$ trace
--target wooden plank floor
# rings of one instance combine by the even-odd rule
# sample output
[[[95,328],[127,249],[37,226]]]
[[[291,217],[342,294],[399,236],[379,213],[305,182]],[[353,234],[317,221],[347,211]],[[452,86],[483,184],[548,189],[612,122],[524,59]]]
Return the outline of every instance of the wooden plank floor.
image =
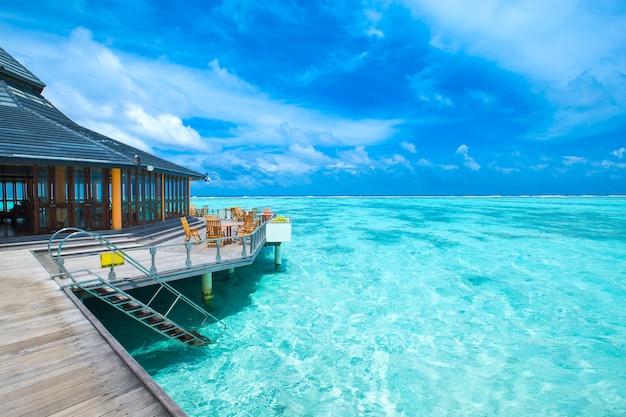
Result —
[[[0,251],[0,405],[0,416],[164,416],[185,414],[120,346],[114,339],[109,341],[105,337],[109,332],[90,322],[85,315],[90,313],[74,303],[59,287],[29,250]]]

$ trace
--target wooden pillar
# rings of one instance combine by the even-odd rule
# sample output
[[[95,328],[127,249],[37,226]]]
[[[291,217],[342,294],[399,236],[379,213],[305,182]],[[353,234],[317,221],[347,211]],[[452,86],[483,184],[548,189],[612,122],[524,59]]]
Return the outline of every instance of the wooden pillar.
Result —
[[[208,272],[202,275],[202,298],[204,302],[209,302],[213,301],[214,297],[212,289],[212,272]]]
[[[111,168],[111,179],[112,183],[111,185],[112,193],[111,197],[112,219],[112,230],[122,230],[122,197],[121,174],[121,169],[117,168]]]

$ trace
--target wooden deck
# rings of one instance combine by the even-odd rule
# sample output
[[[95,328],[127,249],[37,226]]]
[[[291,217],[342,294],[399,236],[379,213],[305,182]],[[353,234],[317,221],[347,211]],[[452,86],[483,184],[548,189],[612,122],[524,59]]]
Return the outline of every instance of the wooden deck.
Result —
[[[126,255],[147,270],[151,270],[164,282],[198,276],[205,273],[232,269],[252,264],[265,244],[265,225],[263,224],[255,232],[254,236],[247,236],[245,246],[233,239],[225,239],[226,244],[217,246],[212,242],[208,247],[205,240],[183,243],[184,234],[179,226],[177,233],[153,247],[148,241],[131,248],[122,248]],[[64,266],[77,282],[81,282],[99,277],[105,280],[109,280],[123,289],[140,287],[146,285],[154,285],[154,281],[148,277],[131,262],[126,262],[113,268],[114,278],[109,279],[110,268],[101,266],[100,256],[107,248],[101,247],[87,251],[78,248],[80,253],[72,255],[72,241],[70,238],[62,250]],[[51,275],[59,271],[46,252],[39,257]],[[68,285],[72,282],[67,277],[57,279],[60,285]],[[249,239],[255,239],[255,244],[251,248]],[[69,251],[65,250],[67,245]]]
[[[72,294],[66,294],[29,250],[0,251],[0,369],[0,416],[163,416],[182,416],[186,415],[125,351],[102,326],[89,320],[90,314]]]

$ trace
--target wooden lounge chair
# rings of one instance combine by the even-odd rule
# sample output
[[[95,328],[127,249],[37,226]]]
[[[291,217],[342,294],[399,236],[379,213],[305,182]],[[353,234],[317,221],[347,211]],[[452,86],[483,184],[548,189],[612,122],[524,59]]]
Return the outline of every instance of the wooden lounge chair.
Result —
[[[242,236],[251,234],[255,230],[259,223],[260,219],[254,220],[254,217],[252,213],[244,215],[244,224],[238,227],[237,232],[237,236]],[[241,244],[243,240],[242,238],[239,242]]]
[[[217,245],[217,240],[213,240],[215,239],[222,238],[221,243],[222,247],[225,243],[225,236],[222,227],[220,218],[216,218],[212,217],[206,217],[206,230],[207,228],[206,235],[206,246],[209,247],[209,245],[213,243]]]
[[[240,207],[236,206],[231,208],[231,218],[237,221],[243,221],[244,219],[244,210]]]
[[[193,238],[199,242],[201,239],[200,233],[198,229],[200,228],[197,226],[190,227],[189,225],[186,217],[181,217],[180,219],[185,232],[185,235],[184,242],[186,242]]]

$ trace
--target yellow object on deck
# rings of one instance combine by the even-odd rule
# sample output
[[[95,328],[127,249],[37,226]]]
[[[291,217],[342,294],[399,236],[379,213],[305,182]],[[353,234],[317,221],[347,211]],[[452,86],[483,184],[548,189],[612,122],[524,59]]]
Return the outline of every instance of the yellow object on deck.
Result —
[[[100,254],[101,268],[105,268],[124,264],[124,255],[120,252],[109,252]]]

